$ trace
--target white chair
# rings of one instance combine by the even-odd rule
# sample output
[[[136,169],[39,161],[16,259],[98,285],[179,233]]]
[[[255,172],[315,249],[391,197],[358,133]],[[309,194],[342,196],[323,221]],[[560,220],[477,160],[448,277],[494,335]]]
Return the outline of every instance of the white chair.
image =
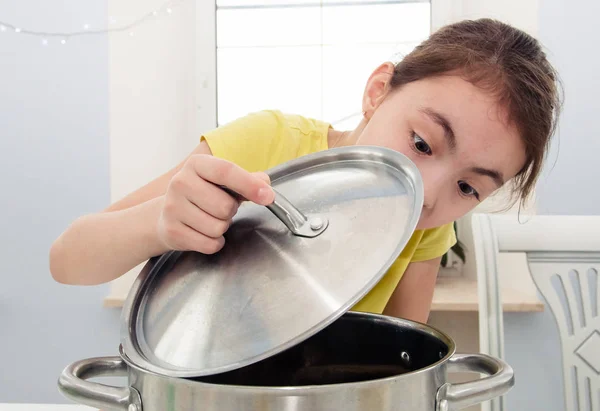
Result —
[[[504,337],[497,257],[500,252],[522,252],[526,254],[527,262],[531,276],[539,292],[543,295],[557,323],[561,342],[565,404],[565,411],[600,411],[600,216],[531,216],[521,217],[527,221],[519,222],[516,215],[502,215],[474,214],[471,222],[479,292],[480,342],[480,351],[500,358],[504,357]],[[505,403],[503,397],[483,405],[483,410],[504,411]]]

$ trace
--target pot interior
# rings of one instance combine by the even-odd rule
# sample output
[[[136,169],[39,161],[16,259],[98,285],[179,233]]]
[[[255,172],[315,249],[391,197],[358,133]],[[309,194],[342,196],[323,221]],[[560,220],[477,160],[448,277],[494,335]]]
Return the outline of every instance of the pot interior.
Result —
[[[248,366],[228,372],[192,379],[206,383],[247,386],[294,386],[336,384],[365,381],[395,376],[418,370],[436,363],[454,349],[452,341],[425,326],[388,317],[349,312],[326,328],[303,342],[274,356]]]

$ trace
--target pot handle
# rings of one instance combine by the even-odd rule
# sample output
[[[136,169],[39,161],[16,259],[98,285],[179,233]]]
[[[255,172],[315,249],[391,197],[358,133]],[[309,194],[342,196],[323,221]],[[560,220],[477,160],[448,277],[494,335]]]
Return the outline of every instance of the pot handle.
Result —
[[[447,383],[443,385],[438,389],[436,399],[437,407],[437,411],[450,411],[462,409],[500,396],[506,393],[514,384],[514,373],[512,368],[508,364],[501,360],[484,354],[455,354],[449,359],[448,372],[474,372],[486,374],[487,376],[478,380],[462,383],[455,384]]]
[[[277,190],[273,189],[275,195],[275,199],[270,205],[266,206],[294,235],[309,238],[315,237],[321,234],[328,226],[328,221],[326,218],[314,215],[310,216],[305,215]],[[244,201],[244,197],[226,186],[220,185],[219,187],[233,197]]]
[[[78,403],[105,410],[126,411],[142,411],[140,394],[132,387],[115,387],[88,381],[86,379],[102,376],[127,376],[127,366],[123,360],[117,356],[112,357],[101,357],[85,359],[75,362],[64,369],[58,381],[59,390],[64,396]]]

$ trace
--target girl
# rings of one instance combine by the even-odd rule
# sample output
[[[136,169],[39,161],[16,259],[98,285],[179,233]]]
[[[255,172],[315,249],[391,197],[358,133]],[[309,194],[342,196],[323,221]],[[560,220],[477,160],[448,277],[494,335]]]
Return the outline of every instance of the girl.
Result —
[[[88,285],[111,281],[149,258],[174,249],[214,254],[224,246],[223,236],[238,208],[238,202],[217,186],[224,184],[256,204],[267,205],[275,198],[264,170],[302,155],[334,147],[359,144],[388,147],[407,156],[419,167],[425,188],[423,210],[416,230],[398,259],[378,284],[353,310],[379,313],[427,322],[436,278],[441,258],[455,242],[453,222],[507,183],[524,201],[534,188],[555,125],[559,104],[556,75],[537,41],[525,33],[495,20],[462,21],[440,29],[397,64],[384,63],[368,77],[362,101],[363,118],[355,130],[340,132],[325,122],[274,111],[254,113],[203,135],[196,149],[175,168],[117,202],[103,212],[78,218],[53,244],[50,254],[50,269],[55,280],[62,283]]]

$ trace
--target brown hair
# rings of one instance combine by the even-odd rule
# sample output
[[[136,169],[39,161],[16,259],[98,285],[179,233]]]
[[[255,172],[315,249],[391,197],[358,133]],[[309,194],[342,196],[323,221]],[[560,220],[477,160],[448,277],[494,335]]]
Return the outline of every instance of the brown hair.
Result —
[[[547,59],[538,41],[524,32],[494,19],[465,20],[443,27],[434,33],[396,64],[390,86],[394,89],[410,82],[433,76],[458,72],[470,82],[495,94],[501,105],[507,109],[510,123],[515,125],[525,145],[526,163],[513,181],[513,194],[519,194],[523,203],[533,191],[549,146],[550,139],[554,132],[561,104],[558,75]]]

